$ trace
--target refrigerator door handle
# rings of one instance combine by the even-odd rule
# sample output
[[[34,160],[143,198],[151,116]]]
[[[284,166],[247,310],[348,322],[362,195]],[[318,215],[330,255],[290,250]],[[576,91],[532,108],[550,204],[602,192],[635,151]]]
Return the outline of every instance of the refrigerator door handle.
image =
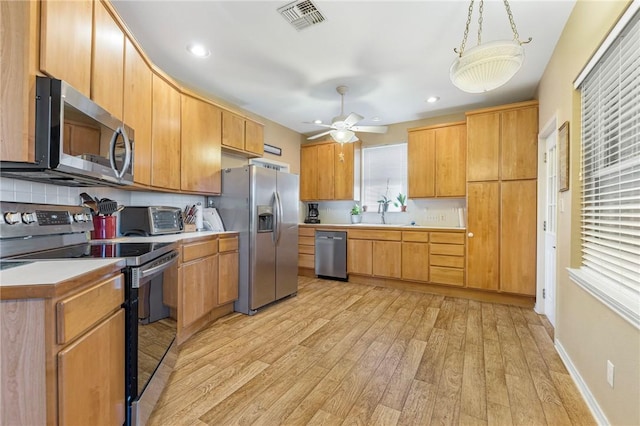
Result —
[[[276,245],[278,244],[281,236],[281,232],[282,222],[283,211],[281,199],[279,192],[274,192],[276,204],[276,228],[274,233],[275,235],[275,241]]]

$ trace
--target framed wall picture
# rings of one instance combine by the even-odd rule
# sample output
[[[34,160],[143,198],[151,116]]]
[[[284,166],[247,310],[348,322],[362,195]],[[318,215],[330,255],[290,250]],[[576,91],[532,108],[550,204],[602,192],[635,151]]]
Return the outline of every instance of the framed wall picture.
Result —
[[[569,188],[569,166],[570,160],[569,153],[570,145],[569,122],[567,121],[558,129],[558,156],[559,166],[558,170],[559,180],[559,192],[567,191]]]

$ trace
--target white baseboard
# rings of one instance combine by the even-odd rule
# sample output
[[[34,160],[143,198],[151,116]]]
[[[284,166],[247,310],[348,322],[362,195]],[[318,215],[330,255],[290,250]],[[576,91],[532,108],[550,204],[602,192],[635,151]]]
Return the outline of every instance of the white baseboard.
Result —
[[[599,406],[595,398],[584,381],[559,340],[555,338],[555,347],[571,376],[572,377],[597,423],[602,426],[608,426],[610,423]]]

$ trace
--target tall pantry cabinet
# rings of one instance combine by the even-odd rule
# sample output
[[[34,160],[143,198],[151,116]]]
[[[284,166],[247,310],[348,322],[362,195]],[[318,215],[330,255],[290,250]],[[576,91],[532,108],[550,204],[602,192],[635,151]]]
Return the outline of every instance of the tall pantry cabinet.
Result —
[[[536,100],[469,112],[467,112],[467,207],[468,211],[467,238],[467,287],[532,296],[536,289],[536,224],[537,202],[537,149],[538,105]]]

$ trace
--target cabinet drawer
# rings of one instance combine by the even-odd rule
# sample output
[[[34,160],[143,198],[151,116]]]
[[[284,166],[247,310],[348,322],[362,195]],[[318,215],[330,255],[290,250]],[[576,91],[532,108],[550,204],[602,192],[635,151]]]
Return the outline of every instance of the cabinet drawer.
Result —
[[[461,269],[448,268],[444,267],[430,266],[430,281],[436,283],[448,284],[455,285],[463,285],[464,281],[464,271]]]
[[[120,307],[124,300],[124,276],[120,274],[67,298],[61,300],[56,304],[57,318],[56,324],[57,332],[57,343],[62,344],[69,342],[112,312]]]
[[[314,246],[315,244],[315,238],[314,236],[308,237],[304,236],[306,237],[299,236],[298,241],[299,245],[303,245]]]
[[[457,244],[463,245],[465,241],[465,234],[463,233],[434,232],[433,232],[432,231],[430,237],[432,243]]]
[[[430,258],[430,266],[442,266],[456,268],[464,268],[464,257],[453,256],[437,255],[432,255]]]
[[[214,240],[209,240],[201,242],[186,244],[183,247],[182,262],[187,262],[196,259],[216,254],[218,250],[218,239]]]
[[[348,238],[353,239],[379,240],[388,241],[401,241],[402,234],[401,231],[392,231],[376,230],[372,229],[370,230],[348,230]]]
[[[227,252],[234,251],[238,250],[238,237],[234,237],[230,238],[221,238],[218,240],[219,244],[218,248],[220,253],[221,252]]]
[[[444,244],[435,244],[431,243],[430,248],[430,255],[439,255],[460,256],[464,256],[464,246],[460,245]]]
[[[314,255],[315,253],[315,247],[313,246],[303,245],[299,245],[298,248],[298,252],[304,254],[309,254]]]
[[[405,231],[403,232],[402,233],[402,237],[403,241],[414,242],[428,242],[429,240],[429,232],[411,231]]]
[[[314,237],[315,235],[315,228],[303,227],[299,227],[298,230],[298,234],[299,236],[310,237]]]
[[[299,254],[298,257],[298,267],[301,268],[306,268],[315,269],[315,256],[311,254]]]

